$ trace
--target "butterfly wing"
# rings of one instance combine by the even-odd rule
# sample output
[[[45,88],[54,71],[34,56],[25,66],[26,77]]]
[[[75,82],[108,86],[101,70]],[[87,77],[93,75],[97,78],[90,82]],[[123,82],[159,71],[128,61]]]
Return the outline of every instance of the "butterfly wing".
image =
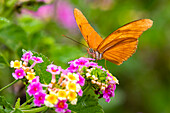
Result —
[[[112,33],[105,39],[101,42],[97,49],[97,50],[99,53],[103,53],[103,58],[116,64],[119,65],[123,63],[123,61],[125,61],[134,53],[135,53],[137,47],[138,39],[142,33],[152,26],[153,22],[152,20],[148,19],[142,19],[140,20],[134,21],[121,27]]]
[[[94,30],[88,22],[84,15],[83,15],[81,11],[76,8],[74,10],[74,16],[77,24],[83,36],[90,48],[94,49],[95,50],[96,50],[98,46],[103,40],[99,34]]]

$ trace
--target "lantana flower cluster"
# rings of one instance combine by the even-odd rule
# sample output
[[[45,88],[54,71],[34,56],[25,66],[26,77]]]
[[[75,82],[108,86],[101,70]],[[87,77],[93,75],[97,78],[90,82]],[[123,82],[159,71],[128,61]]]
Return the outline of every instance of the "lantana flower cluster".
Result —
[[[83,90],[89,85],[99,97],[103,97],[106,101],[106,102],[110,102],[110,98],[115,96],[114,92],[116,88],[116,84],[118,84],[118,80],[109,72],[101,66],[97,66],[99,65],[93,61],[96,59],[82,57],[78,59],[68,62],[69,66],[67,69],[63,69],[59,66],[52,64],[48,65],[46,71],[50,73],[51,73],[51,82],[48,84],[43,84],[40,82],[40,78],[36,73],[34,70],[34,66],[38,63],[43,63],[43,59],[40,57],[33,56],[33,53],[30,51],[24,53],[21,59],[22,61],[15,60],[10,63],[12,68],[15,68],[15,72],[11,75],[16,79],[23,79],[25,78],[28,82],[27,92],[29,96],[33,96],[34,100],[33,101],[35,106],[40,106],[44,105],[51,108],[55,108],[56,113],[57,112],[64,113],[72,112],[68,108],[68,102],[72,105],[76,105],[79,97],[83,96]],[[33,62],[31,66],[29,62]]]

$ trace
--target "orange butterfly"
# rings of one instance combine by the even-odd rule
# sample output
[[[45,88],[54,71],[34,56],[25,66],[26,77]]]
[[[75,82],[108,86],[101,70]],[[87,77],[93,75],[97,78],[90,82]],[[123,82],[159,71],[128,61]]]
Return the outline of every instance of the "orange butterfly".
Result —
[[[88,22],[84,15],[83,15],[81,11],[76,8],[75,7],[74,12],[75,19],[80,30],[89,47],[88,52],[89,54],[98,60],[105,59],[109,61],[118,65],[122,64],[124,60],[125,61],[130,57],[131,57],[134,52],[135,54],[136,48],[137,50],[138,39],[142,33],[152,26],[153,22],[152,20],[148,19],[142,19],[131,22],[121,27],[112,33],[107,37],[103,40],[99,34],[94,30]]]

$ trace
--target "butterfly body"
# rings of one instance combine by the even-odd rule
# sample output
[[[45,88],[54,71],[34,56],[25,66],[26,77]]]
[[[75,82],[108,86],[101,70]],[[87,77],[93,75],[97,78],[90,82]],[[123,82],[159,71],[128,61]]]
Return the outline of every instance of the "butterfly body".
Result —
[[[98,60],[101,60],[103,57],[103,53],[99,53],[99,52],[92,49],[93,48],[88,48],[87,50],[89,54],[90,55],[94,58]]]
[[[130,57],[131,57],[134,52],[135,54],[136,48],[137,50],[138,39],[144,31],[145,31],[152,26],[153,22],[152,20],[148,19],[142,19],[131,22],[121,27],[115,31],[113,32],[107,37],[103,40],[99,34],[94,30],[88,22],[84,15],[83,15],[81,11],[75,8],[74,11],[74,15],[78,26],[83,36],[89,47],[88,52],[92,57],[97,59],[98,60],[105,59],[109,61],[118,65],[122,64],[124,60],[125,61]]]

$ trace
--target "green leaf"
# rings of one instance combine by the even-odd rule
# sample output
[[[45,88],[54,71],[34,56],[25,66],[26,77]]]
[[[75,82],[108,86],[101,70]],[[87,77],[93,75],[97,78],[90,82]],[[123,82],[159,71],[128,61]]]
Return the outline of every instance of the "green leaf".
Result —
[[[11,22],[7,19],[3,17],[0,17],[0,29],[4,27],[10,23]]]
[[[23,9],[24,8],[26,8],[30,10],[37,11],[39,7],[45,4],[44,2],[38,2],[35,0],[32,0],[24,2],[22,4]]]
[[[11,104],[8,103],[4,97],[0,96],[0,111],[2,111],[2,113],[10,113],[13,109],[11,105]]]
[[[99,105],[98,101],[99,100],[94,97],[96,96],[93,96],[89,94],[90,95],[85,95],[81,98],[79,100],[77,104],[78,105],[69,105],[69,109],[73,111],[73,112],[80,113],[80,112],[83,113],[104,113],[104,112],[101,106]]]
[[[0,54],[0,68],[4,68],[5,64],[9,66],[9,64],[7,60],[1,52]]]
[[[16,104],[15,103],[15,108],[19,108],[20,106],[20,98],[18,98]]]
[[[47,67],[47,66],[51,64],[51,62],[48,58],[43,55],[36,52],[33,52],[32,50],[33,56],[40,57],[42,58],[44,62],[43,63],[39,63],[34,66],[34,68],[37,76],[38,75],[40,78],[40,82],[45,84],[49,84],[51,81],[52,75],[48,72],[46,71]],[[33,62],[34,61],[30,61],[31,65]],[[25,50],[23,50],[23,53],[25,53]]]
[[[25,113],[20,110],[20,109],[16,108],[15,110],[10,113]]]
[[[12,24],[8,25],[8,26],[1,29],[0,30],[0,42],[1,42],[7,46],[9,48],[14,51],[16,51],[19,46],[24,46],[22,47],[26,48],[28,43],[27,36],[24,30],[20,27],[14,24]]]
[[[34,34],[35,33],[39,33],[41,30],[42,32],[42,30],[44,27],[44,23],[41,21],[32,17],[33,16],[28,15],[24,15],[22,16],[18,19],[18,20],[21,27],[30,35]],[[32,40],[34,40],[33,38]]]

